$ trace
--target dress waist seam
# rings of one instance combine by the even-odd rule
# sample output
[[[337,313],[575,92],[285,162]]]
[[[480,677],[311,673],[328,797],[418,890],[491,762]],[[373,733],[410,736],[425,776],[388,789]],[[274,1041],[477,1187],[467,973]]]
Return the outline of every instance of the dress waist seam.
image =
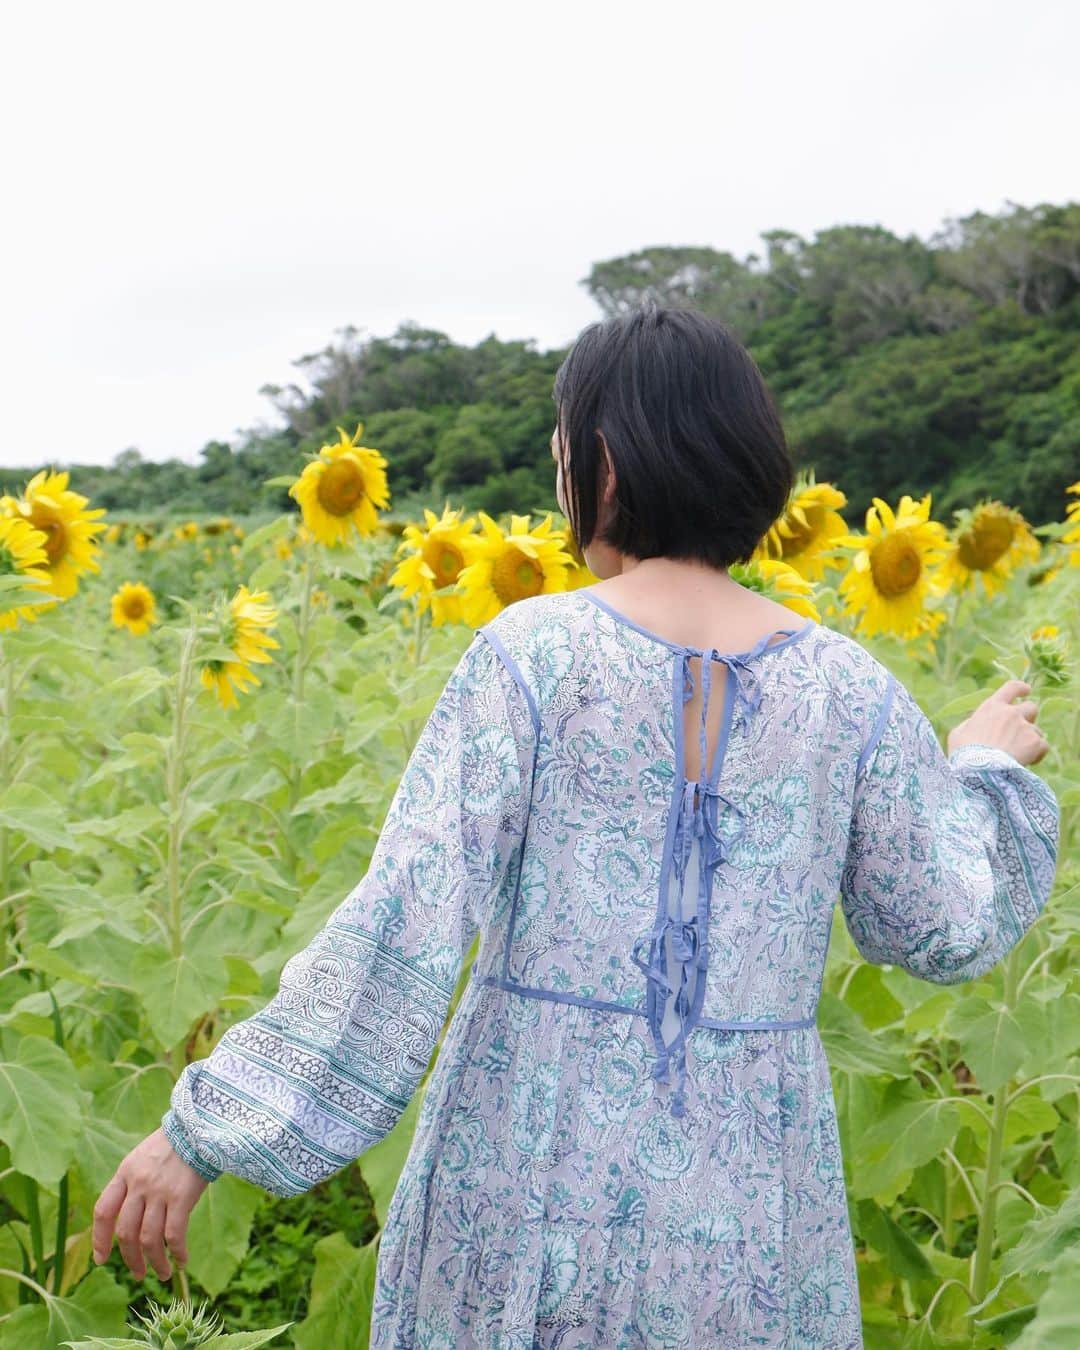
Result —
[[[526,997],[643,1017],[647,1017],[647,1008],[628,1005],[523,984],[494,975],[478,976],[474,962],[471,972],[475,983],[500,989]],[[741,1020],[700,1017],[694,1025],[716,1030],[767,1031],[805,1029],[816,1025],[816,1016],[794,1019],[774,1019]]]

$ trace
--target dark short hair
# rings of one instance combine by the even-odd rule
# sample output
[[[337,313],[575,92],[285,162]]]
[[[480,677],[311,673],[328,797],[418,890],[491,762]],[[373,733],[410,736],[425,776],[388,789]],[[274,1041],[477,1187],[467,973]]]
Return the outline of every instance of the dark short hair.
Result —
[[[609,448],[617,479],[614,518],[600,537],[619,552],[641,559],[656,556],[701,560],[720,569],[748,559],[773,522],[782,514],[794,483],[794,471],[777,407],[752,356],[722,322],[693,311],[646,302],[640,309],[584,328],[557,371],[553,393],[564,454],[564,486],[573,540],[581,551],[597,532],[600,482],[604,461],[598,430]]]

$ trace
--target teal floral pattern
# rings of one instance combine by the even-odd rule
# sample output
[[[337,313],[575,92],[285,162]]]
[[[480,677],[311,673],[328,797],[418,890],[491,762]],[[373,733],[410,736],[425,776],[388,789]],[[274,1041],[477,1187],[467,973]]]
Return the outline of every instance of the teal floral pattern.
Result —
[[[421,734],[390,806],[367,872],[308,946],[285,963],[278,992],[259,1013],[228,1028],[211,1054],[183,1069],[161,1125],[179,1155],[210,1182],[227,1171],[282,1196],[303,1193],[384,1138],[404,1111],[432,1057],[469,944],[479,934],[480,950],[421,1099],[415,1134],[380,1237],[370,1343],[377,1350],[767,1346],[795,1350],[851,1350],[862,1345],[855,1268],[832,1088],[814,1016],[836,903],[863,955],[943,984],[987,972],[1036,920],[1051,890],[1057,859],[1059,804],[1040,776],[997,749],[970,745],[947,757],[914,698],[857,642],[810,622],[743,653],[696,653],[638,627],[588,590],[534,597],[510,607],[473,636]],[[709,778],[687,780],[683,705],[704,673],[689,658],[706,655],[710,696],[724,700],[723,730]]]

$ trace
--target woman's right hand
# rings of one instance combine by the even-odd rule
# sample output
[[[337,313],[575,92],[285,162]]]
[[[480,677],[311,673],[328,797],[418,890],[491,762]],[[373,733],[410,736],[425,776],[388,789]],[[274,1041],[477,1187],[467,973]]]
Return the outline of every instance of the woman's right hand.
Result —
[[[1049,751],[1049,743],[1034,724],[1038,709],[1036,701],[1029,699],[1013,704],[1012,699],[1030,692],[1031,685],[1019,679],[1008,679],[990,695],[963,721],[947,735],[947,749],[950,754],[962,745],[975,743],[992,746],[1004,750],[1024,765],[1038,763]]]

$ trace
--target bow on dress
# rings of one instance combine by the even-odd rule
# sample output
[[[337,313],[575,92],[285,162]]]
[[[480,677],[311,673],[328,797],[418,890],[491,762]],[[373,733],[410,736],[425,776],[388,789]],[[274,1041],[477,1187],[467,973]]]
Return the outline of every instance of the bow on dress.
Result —
[[[702,656],[702,711],[699,741],[702,779],[683,782],[673,860],[680,898],[694,838],[699,841],[700,862],[695,913],[689,919],[671,914],[666,875],[661,881],[664,909],[653,928],[634,943],[632,961],[642,970],[653,993],[648,1019],[657,1052],[652,1074],[655,1080],[671,1082],[671,1061],[674,1056],[679,1076],[671,1103],[671,1115],[682,1118],[686,1111],[686,1042],[702,1006],[708,957],[709,901],[713,874],[747,826],[744,811],[708,780],[706,733],[711,666],[707,656],[724,663],[733,676],[735,700],[751,714],[760,704],[761,692],[757,674],[745,659],[712,650]],[[662,1021],[666,998],[676,991],[674,1006],[681,1028],[668,1044],[663,1040]],[[737,829],[725,840],[717,829],[717,801],[722,801],[740,819]],[[683,705],[693,696],[695,686],[689,662],[690,652],[683,652]],[[669,979],[665,938],[671,932],[671,954],[678,967],[678,989]],[[693,971],[697,973],[692,1005],[688,986]]]

